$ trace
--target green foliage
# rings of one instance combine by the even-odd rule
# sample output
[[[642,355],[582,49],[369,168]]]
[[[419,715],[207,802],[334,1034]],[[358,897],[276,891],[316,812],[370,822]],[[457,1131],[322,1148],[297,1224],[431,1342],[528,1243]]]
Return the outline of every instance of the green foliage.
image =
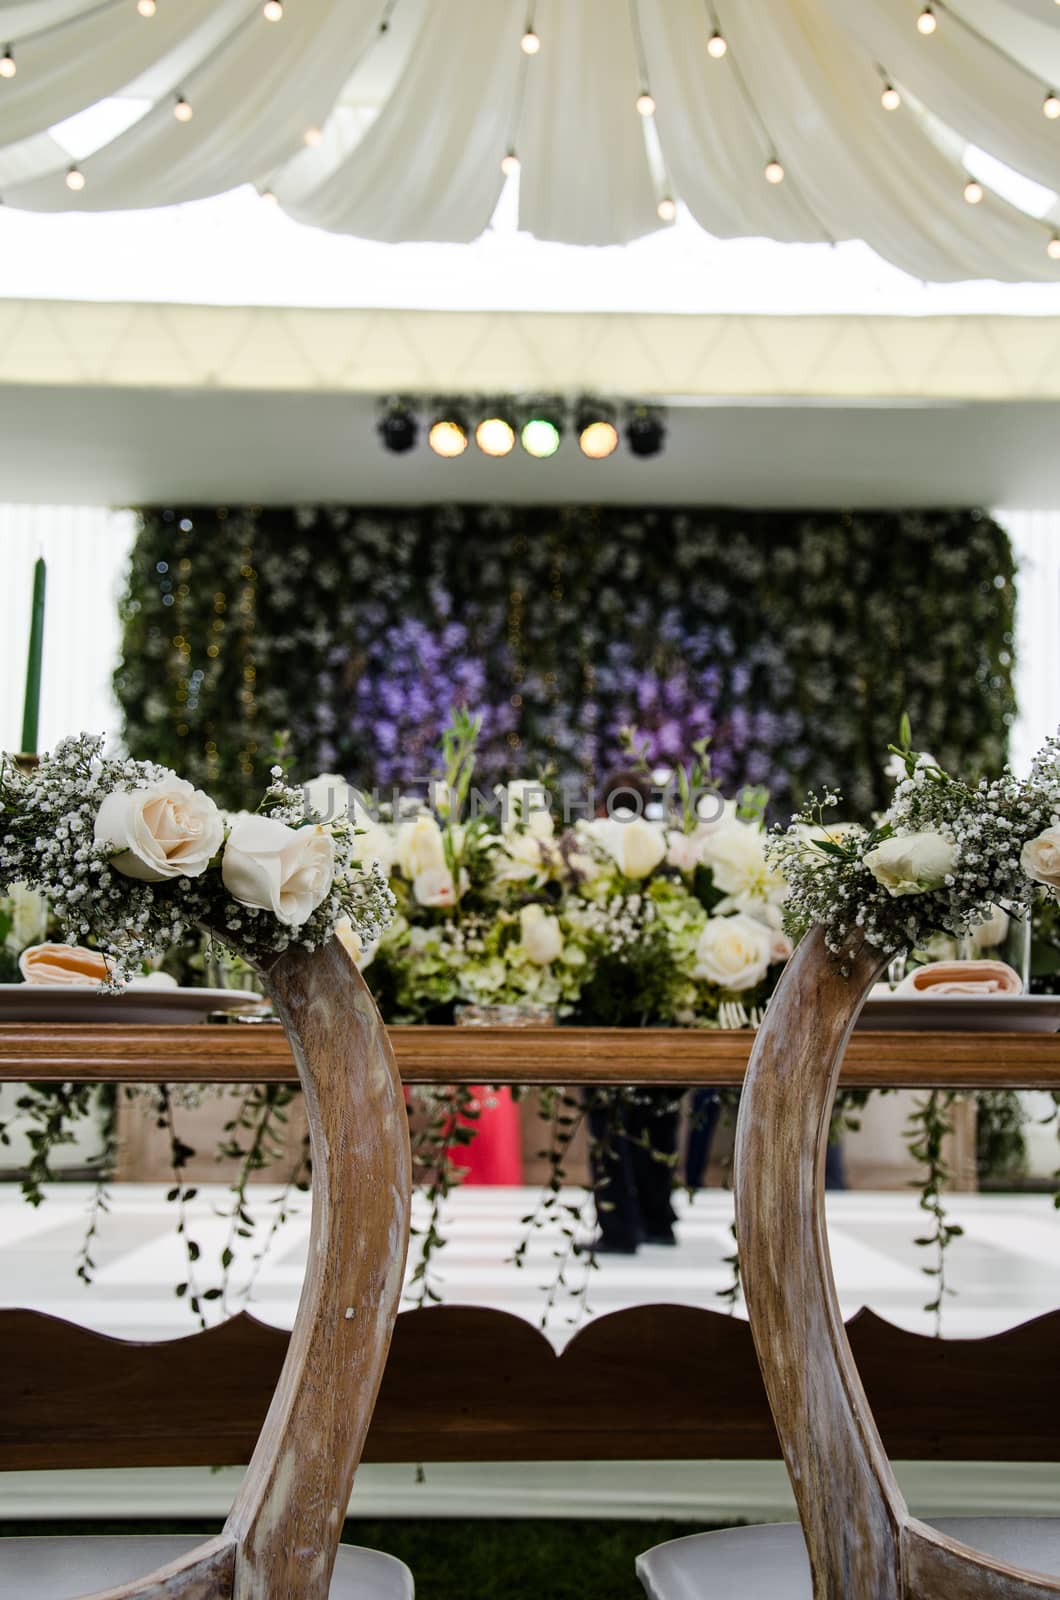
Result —
[[[709,733],[716,778],[730,794],[746,783],[768,782],[778,816],[792,809],[811,787],[840,789],[852,816],[865,817],[887,797],[879,759],[905,710],[921,744],[950,769],[999,769],[1012,716],[1013,560],[1007,536],[977,511],[797,512],[571,506],[316,510],[189,508],[144,511],[123,608],[125,658],[115,678],[131,752],[171,766],[227,803],[241,803],[270,763],[273,730],[287,728],[297,771],[340,770],[362,784],[393,781],[405,752],[409,770],[427,771],[442,718],[432,697],[448,670],[473,709],[486,709],[481,769],[490,776],[536,768],[551,759],[562,776],[600,772],[619,755],[621,726],[635,721],[659,751],[669,722],[679,722],[682,748]],[[392,722],[389,754],[377,736],[384,717]],[[423,641],[442,652],[425,667]],[[444,682],[442,707],[461,698]]]

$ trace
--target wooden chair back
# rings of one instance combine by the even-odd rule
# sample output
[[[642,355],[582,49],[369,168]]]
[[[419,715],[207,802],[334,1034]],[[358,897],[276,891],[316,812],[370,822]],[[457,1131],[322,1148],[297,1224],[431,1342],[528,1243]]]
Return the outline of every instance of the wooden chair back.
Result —
[[[313,954],[294,945],[262,973],[291,1043],[305,1097],[313,1156],[313,1214],[308,1259],[297,1316],[273,1398],[236,1500],[222,1533],[168,1566],[92,1600],[297,1600],[326,1600],[351,1488],[384,1367],[402,1286],[409,1229],[411,1165],[404,1101],[393,1054],[374,1002],[338,940],[334,940]]]
[[[887,958],[859,938],[839,957],[828,951],[820,928],[804,938],[784,973],[758,1034],[741,1101],[736,1150],[737,1227],[745,1293],[756,1350],[805,1535],[817,1600],[1023,1600],[1060,1593],[1060,1580],[1005,1566],[912,1518],[898,1487],[855,1365],[842,1321],[828,1251],[824,1199],[824,1164],[831,1116],[844,1049],[864,1000]]]

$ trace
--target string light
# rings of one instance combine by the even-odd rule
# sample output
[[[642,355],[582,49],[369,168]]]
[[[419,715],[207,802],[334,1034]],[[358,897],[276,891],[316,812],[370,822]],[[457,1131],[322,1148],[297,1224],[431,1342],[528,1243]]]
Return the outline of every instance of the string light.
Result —
[[[764,171],[764,176],[769,184],[778,185],[784,181],[785,171],[779,160],[774,157],[767,162]]]
[[[917,18],[917,30],[924,36],[928,36],[934,33],[937,27],[937,19],[934,12],[930,6],[925,6]]]
[[[520,164],[519,159],[514,151],[510,150],[502,157],[500,164],[500,170],[505,177],[511,177],[517,174],[520,169]]]
[[[69,168],[65,179],[66,185],[71,191],[78,192],[84,189],[86,182],[85,175],[75,164]]]
[[[305,145],[312,148],[318,147],[321,143],[323,138],[323,134],[321,129],[315,126],[311,126],[304,131],[303,138]]]
[[[1060,260],[1060,237],[1054,234],[1047,243],[1046,249],[1047,254],[1052,261]],[[1056,1],[1060,4],[1060,0]]]
[[[1044,100],[1042,109],[1045,117],[1050,120],[1055,120],[1060,118],[1060,99],[1054,91],[1050,91],[1046,96]]]
[[[15,77],[17,69],[13,54],[12,46],[8,45],[2,58],[0,58],[0,77],[10,79]]]
[[[174,116],[179,122],[186,123],[192,119],[193,113],[193,108],[183,95],[177,97],[174,107]]]
[[[641,116],[648,117],[654,115],[656,108],[656,103],[652,95],[646,90],[642,90],[636,101],[636,109]]]
[[[156,0],[137,0],[137,12],[142,18],[149,19],[155,16],[157,11],[157,7]]]
[[[708,39],[707,46],[708,53],[714,60],[720,60],[726,55],[728,48],[727,42],[721,33],[716,28]]]
[[[667,223],[673,222],[676,216],[676,204],[672,197],[664,196],[659,201],[657,207],[657,214],[660,220]]]
[[[536,55],[541,49],[541,39],[531,26],[527,26],[520,40],[520,46],[524,54],[531,56]]]
[[[263,9],[263,15],[265,19],[271,22],[278,22],[283,19],[284,11],[282,0],[266,0]]]
[[[984,191],[982,187],[976,180],[972,179],[967,182],[964,188],[963,195],[966,202],[971,205],[977,205],[984,199]]]
[[[881,106],[888,111],[896,111],[901,105],[901,97],[898,90],[888,82],[881,93]]]

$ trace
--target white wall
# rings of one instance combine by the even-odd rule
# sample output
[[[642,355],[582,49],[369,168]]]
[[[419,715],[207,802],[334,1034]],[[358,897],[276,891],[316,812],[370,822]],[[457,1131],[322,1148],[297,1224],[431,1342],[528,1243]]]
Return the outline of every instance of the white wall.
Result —
[[[95,507],[0,505],[0,548],[4,578],[0,607],[3,674],[0,696],[0,748],[15,749],[20,735],[33,563],[41,550],[49,566],[40,735],[41,748],[48,748],[60,735],[85,729],[116,734],[120,721],[109,683],[117,659],[120,639],[116,608],[135,531],[134,515]],[[1018,594],[1017,689],[1020,712],[1012,737],[1013,765],[1023,771],[1045,737],[1060,726],[1060,511],[1001,511],[996,514],[1011,535],[1020,567]]]
[[[1011,759],[1015,772],[1024,773],[1046,737],[1057,732],[1060,722],[1060,511],[1000,511],[994,513],[1010,535],[1019,565],[1017,591],[1016,691],[1019,714],[1012,732]]]
[[[118,658],[120,634],[116,609],[136,528],[133,514],[96,507],[0,505],[0,558],[3,577],[0,595],[0,749],[17,750],[21,731],[34,562],[41,553],[47,564],[46,612],[39,739],[40,749],[48,749],[62,735],[83,730],[116,734],[121,723],[109,682]]]

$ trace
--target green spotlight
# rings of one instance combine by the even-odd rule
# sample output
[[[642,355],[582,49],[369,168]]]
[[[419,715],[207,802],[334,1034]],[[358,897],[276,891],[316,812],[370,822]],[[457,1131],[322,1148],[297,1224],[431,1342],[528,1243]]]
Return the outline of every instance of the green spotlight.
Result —
[[[552,456],[558,449],[563,433],[563,413],[561,405],[543,405],[539,404],[525,412],[520,434],[521,445],[528,454],[538,459],[545,459]]]

